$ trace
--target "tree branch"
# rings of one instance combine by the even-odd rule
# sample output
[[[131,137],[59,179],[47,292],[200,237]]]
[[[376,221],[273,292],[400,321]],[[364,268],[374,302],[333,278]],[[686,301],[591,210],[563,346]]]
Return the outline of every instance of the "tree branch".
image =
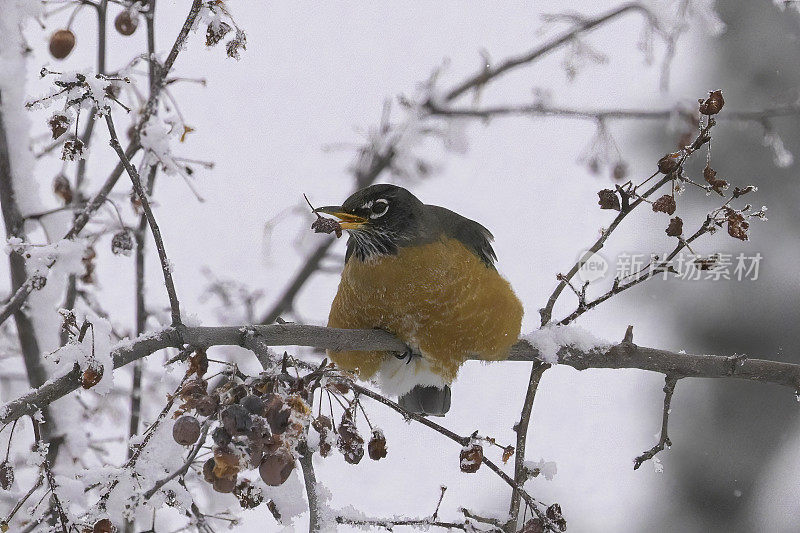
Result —
[[[316,487],[317,483],[313,463],[313,453],[308,447],[306,443],[302,442],[298,448],[300,455],[299,461],[303,475],[309,509],[309,533],[314,533],[320,531],[322,525],[320,519],[319,501]]]
[[[487,119],[495,117],[513,116],[555,117],[586,120],[594,122],[612,120],[669,120],[677,113],[690,117],[695,115],[687,110],[675,109],[657,110],[635,109],[583,109],[545,105],[540,103],[525,105],[503,105],[479,108],[461,108],[443,107],[430,102],[427,107],[430,114],[436,116]],[[781,106],[759,110],[726,112],[719,116],[719,120],[738,122],[756,122],[760,123],[770,118],[789,116],[794,116],[800,114],[800,106],[795,105]]]
[[[451,101],[468,91],[483,86],[489,81],[502,75],[511,70],[534,61],[565,44],[569,43],[579,35],[588,32],[617,17],[629,12],[640,12],[654,28],[658,28],[656,19],[648,9],[639,3],[629,3],[618,7],[602,15],[592,18],[584,19],[577,23],[573,29],[552,40],[547,43],[519,56],[509,58],[495,67],[486,68],[449,91],[445,97],[447,101]]]
[[[330,350],[405,351],[405,343],[383,330],[352,330],[293,324],[269,325],[167,328],[162,331],[119,343],[112,352],[115,368],[119,368],[164,348],[179,348],[188,345],[206,348],[214,346],[242,346],[246,339],[248,331],[254,331],[264,346],[311,346]],[[759,359],[710,355],[696,355],[640,346],[627,341],[618,344],[587,350],[566,346],[561,348],[558,355],[559,363],[580,370],[595,368],[618,369],[638,369],[682,377],[721,378],[735,378],[784,386],[796,390],[800,387],[800,364]],[[0,408],[0,423],[8,423],[22,416],[29,415],[80,387],[80,371],[73,370]],[[541,354],[526,341],[522,340],[512,347],[508,361],[541,361]]]
[[[514,427],[516,435],[514,478],[519,485],[524,485],[526,475],[524,466],[527,436],[533,404],[540,380],[543,374],[552,365],[545,363],[535,362],[531,370],[528,386],[519,421]],[[520,508],[520,492],[514,488],[509,509],[509,519],[506,530],[512,532],[516,530]]]
[[[17,291],[24,295],[28,277],[24,259],[20,254],[12,252],[9,256],[9,261],[11,277],[11,289],[14,295],[6,306],[9,310],[7,316],[13,314],[17,329],[18,338],[30,385],[34,387],[39,387],[46,381],[47,375],[41,361],[41,354],[31,319],[26,312],[21,309],[21,304],[24,299],[17,296]],[[24,220],[17,202],[14,186],[10,156],[2,109],[0,107],[0,204],[7,238],[16,237],[24,239]],[[2,102],[2,94],[0,94],[0,105]],[[34,288],[31,282],[30,289]]]
[[[659,441],[655,446],[638,457],[634,461],[634,470],[638,469],[644,462],[651,459],[657,454],[666,448],[670,448],[672,444],[668,436],[668,424],[671,407],[671,402],[676,384],[679,378],[671,374],[667,374],[663,390],[665,394],[663,408],[661,433]]]
[[[112,118],[110,109],[106,109],[105,117],[111,138],[110,143],[112,147],[117,153],[125,168],[139,197],[144,212],[151,230],[159,257],[166,288],[170,303],[171,311],[172,325],[177,326],[181,324],[181,319],[179,302],[171,272],[172,267],[166,252],[160,230],[152,211],[138,172],[126,157],[119,142]]]

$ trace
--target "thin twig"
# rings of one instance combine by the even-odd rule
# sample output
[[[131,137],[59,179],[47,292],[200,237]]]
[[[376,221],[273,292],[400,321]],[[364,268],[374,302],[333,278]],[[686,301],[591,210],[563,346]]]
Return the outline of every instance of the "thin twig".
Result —
[[[171,272],[172,267],[166,252],[160,230],[154,216],[146,193],[142,185],[139,174],[125,155],[118,140],[110,109],[106,109],[105,118],[111,138],[110,143],[122,162],[132,182],[134,188],[141,202],[142,208],[147,218],[160,260],[166,288],[170,303],[173,327],[181,325],[181,319],[179,302]]]
[[[299,460],[304,480],[309,509],[309,533],[314,533],[320,531],[322,526],[319,505],[319,500],[316,487],[317,482],[313,465],[313,452],[308,448],[307,444],[304,440],[298,447],[300,454]]]
[[[640,3],[627,3],[597,17],[580,20],[573,29],[564,33],[558,37],[520,56],[511,57],[494,67],[485,68],[446,93],[446,100],[451,101],[470,90],[481,87],[491,80],[501,76],[507,72],[532,62],[560,47],[571,42],[581,34],[588,32],[628,12],[640,12],[654,28],[658,28],[657,21],[651,12]]]
[[[48,459],[46,454],[43,460],[42,465],[52,495],[53,505],[59,520],[62,529],[62,533],[68,533],[69,529],[68,521],[67,517],[57,493],[57,484]],[[42,440],[42,435],[39,424],[35,417],[31,417],[31,421],[33,426],[34,436],[37,447],[48,446],[46,442]]]
[[[203,426],[201,434],[198,440],[188,456],[187,459],[181,467],[173,472],[171,474],[155,483],[153,487],[143,494],[143,499],[148,500],[153,497],[156,493],[168,483],[176,478],[185,476],[191,466],[194,462],[198,454],[204,445],[210,426],[208,420]]]
[[[644,462],[651,459],[657,454],[665,449],[671,448],[672,444],[668,436],[668,424],[671,407],[671,402],[675,387],[679,377],[673,374],[667,374],[665,379],[664,394],[664,399],[662,415],[662,422],[660,438],[657,444],[634,460],[634,470],[638,469]]]
[[[526,444],[533,404],[540,380],[544,372],[551,366],[547,363],[535,362],[531,369],[528,385],[519,420],[513,428],[516,434],[514,478],[518,484],[523,485],[526,479],[524,462],[525,458]],[[520,507],[520,492],[515,489],[512,493],[511,502],[509,508],[509,520],[506,526],[506,531],[516,531]]]

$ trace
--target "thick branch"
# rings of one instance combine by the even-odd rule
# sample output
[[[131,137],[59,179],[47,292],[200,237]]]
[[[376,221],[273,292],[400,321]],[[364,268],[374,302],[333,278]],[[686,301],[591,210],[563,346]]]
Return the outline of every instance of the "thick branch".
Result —
[[[279,324],[273,325],[204,327],[167,328],[162,331],[118,344],[112,354],[116,369],[165,348],[179,348],[186,344],[200,347],[244,345],[249,330],[257,333],[259,342],[266,346],[311,346],[330,350],[405,351],[405,344],[387,332],[380,330],[349,330],[307,325]],[[563,347],[558,355],[560,364],[583,370],[593,368],[622,369],[639,369],[682,377],[722,378],[727,377],[781,385],[797,390],[800,386],[800,364],[748,358],[690,354],[640,346],[624,341],[619,344],[586,351],[570,347]],[[0,408],[0,423],[8,423],[24,415],[28,415],[79,388],[80,372],[74,370]],[[508,361],[540,361],[541,354],[526,341],[520,340],[511,350]]]
[[[41,361],[41,354],[31,319],[26,312],[21,309],[22,300],[16,293],[24,294],[27,276],[24,258],[20,254],[11,252],[9,256],[9,261],[11,277],[11,290],[15,293],[7,306],[10,310],[8,314],[13,314],[17,329],[18,337],[30,385],[36,387],[42,385],[46,379],[46,373]],[[6,133],[2,108],[0,108],[0,204],[7,238],[16,237],[24,239],[24,220],[17,202],[14,186],[8,141]],[[2,104],[2,94],[0,94],[0,104]]]

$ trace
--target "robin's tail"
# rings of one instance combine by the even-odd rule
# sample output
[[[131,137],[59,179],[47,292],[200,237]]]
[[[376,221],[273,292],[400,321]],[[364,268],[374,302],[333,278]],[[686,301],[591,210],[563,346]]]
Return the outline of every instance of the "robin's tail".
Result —
[[[418,414],[432,416],[443,416],[449,411],[451,403],[451,391],[450,387],[445,385],[443,388],[432,386],[423,386],[417,385],[410,391],[399,398],[398,404],[408,411]]]

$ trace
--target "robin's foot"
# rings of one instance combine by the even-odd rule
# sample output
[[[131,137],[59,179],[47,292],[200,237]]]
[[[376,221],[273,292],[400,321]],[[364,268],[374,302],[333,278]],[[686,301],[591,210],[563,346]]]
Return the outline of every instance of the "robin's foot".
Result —
[[[406,350],[403,352],[395,352],[395,357],[401,360],[406,360],[406,364],[409,364],[415,355],[413,351],[410,347],[406,347]]]

